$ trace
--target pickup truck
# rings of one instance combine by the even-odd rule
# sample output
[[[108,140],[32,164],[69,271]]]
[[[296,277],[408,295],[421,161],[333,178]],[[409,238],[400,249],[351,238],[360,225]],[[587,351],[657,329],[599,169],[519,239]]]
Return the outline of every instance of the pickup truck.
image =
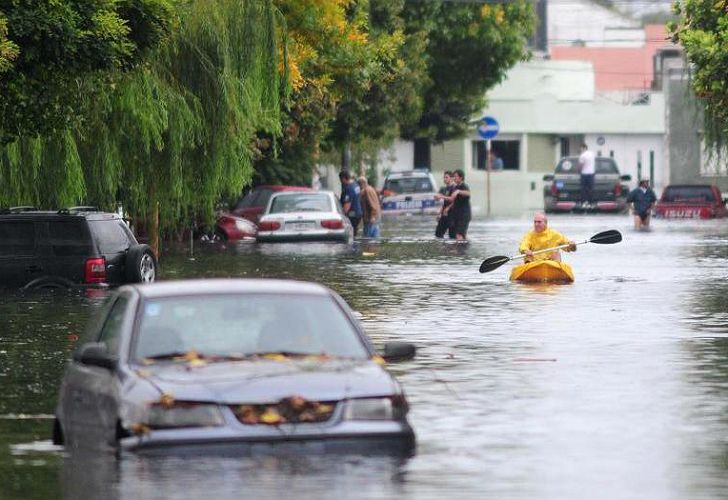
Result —
[[[596,157],[592,206],[586,209],[582,208],[580,176],[578,165],[578,157],[563,157],[558,163],[553,174],[544,175],[544,188],[543,192],[544,200],[544,211],[550,212],[590,211],[611,212],[623,212],[627,210],[626,198],[629,193],[629,186],[623,183],[631,180],[631,175],[621,175],[614,159],[607,157]]]
[[[726,204],[718,187],[714,185],[669,185],[664,190],[654,209],[655,215],[659,217],[670,218],[698,218],[702,219],[715,218],[720,218],[728,216]]]

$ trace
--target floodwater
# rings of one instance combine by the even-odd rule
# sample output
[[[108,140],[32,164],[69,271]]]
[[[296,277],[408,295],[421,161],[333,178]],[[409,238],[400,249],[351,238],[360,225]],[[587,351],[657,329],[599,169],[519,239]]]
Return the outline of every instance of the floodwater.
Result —
[[[469,245],[448,244],[432,239],[433,220],[408,217],[384,223],[381,243],[356,242],[353,247],[326,244],[221,246],[199,243],[192,253],[183,247],[163,260],[164,279],[219,276],[280,277],[320,281],[338,291],[358,312],[367,331],[377,344],[390,340],[408,340],[419,346],[416,360],[390,366],[404,386],[411,404],[410,418],[419,442],[412,458],[295,455],[225,458],[68,457],[50,444],[51,417],[61,370],[88,316],[104,298],[62,294],[0,294],[2,325],[0,332],[0,497],[25,499],[254,498],[436,498],[454,494],[461,498],[534,499],[694,499],[723,497],[728,489],[728,229],[727,221],[653,221],[652,232],[634,232],[630,216],[551,216],[551,226],[580,242],[605,229],[620,229],[625,241],[613,245],[581,244],[576,253],[565,255],[577,277],[571,285],[525,285],[507,281],[511,263],[484,275],[477,272],[481,260],[492,255],[512,255],[531,220],[529,215],[511,219],[476,219],[471,225]]]

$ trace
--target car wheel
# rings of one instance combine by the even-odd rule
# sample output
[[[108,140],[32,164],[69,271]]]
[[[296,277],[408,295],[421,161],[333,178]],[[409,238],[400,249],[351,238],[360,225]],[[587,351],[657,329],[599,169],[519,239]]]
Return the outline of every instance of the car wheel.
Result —
[[[64,445],[64,438],[62,428],[60,422],[57,417],[54,420],[52,432],[52,444],[61,446]]]
[[[126,277],[128,282],[135,283],[150,283],[156,281],[158,266],[157,260],[153,252],[149,246],[144,244],[130,246],[126,256]]]

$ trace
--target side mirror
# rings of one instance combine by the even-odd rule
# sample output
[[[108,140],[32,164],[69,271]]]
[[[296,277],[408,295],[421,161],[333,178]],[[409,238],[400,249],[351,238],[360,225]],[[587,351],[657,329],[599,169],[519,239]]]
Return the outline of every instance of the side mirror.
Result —
[[[385,361],[390,362],[406,361],[414,358],[416,353],[416,349],[414,344],[406,342],[388,342],[384,344],[384,349],[381,355]]]
[[[91,343],[87,343],[80,347],[79,350],[74,353],[73,359],[80,363],[92,366],[96,366],[107,369],[112,370],[116,368],[118,361],[118,357],[109,353],[106,344],[99,342],[93,342]]]
[[[623,174],[625,175],[621,175],[620,179],[623,181],[631,181],[632,178],[630,174]]]
[[[545,181],[549,182],[554,180],[554,175],[552,174],[547,174],[543,176],[543,181]]]

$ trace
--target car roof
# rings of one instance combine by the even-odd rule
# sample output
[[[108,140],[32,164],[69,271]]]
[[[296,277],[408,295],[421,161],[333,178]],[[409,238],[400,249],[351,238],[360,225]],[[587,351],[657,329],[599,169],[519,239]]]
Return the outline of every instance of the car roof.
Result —
[[[392,179],[408,177],[429,177],[431,174],[431,172],[424,170],[413,170],[409,171],[393,172],[387,175],[387,179]]]
[[[677,189],[690,188],[701,188],[699,189],[711,188],[711,189],[716,186],[713,185],[705,184],[671,184],[667,186],[666,185],[666,189],[677,188]]]
[[[143,298],[158,298],[203,295],[212,295],[234,293],[262,293],[316,295],[328,295],[332,292],[324,286],[316,283],[290,280],[230,278],[232,279],[203,279],[164,281],[145,284],[135,284],[123,286],[120,290],[134,288]]]
[[[28,210],[28,211],[4,213],[0,213],[0,218],[5,219],[28,220],[41,219],[78,218],[89,220],[107,220],[122,219],[119,214],[112,212],[82,211],[66,212],[39,210]]]
[[[275,191],[314,191],[311,187],[304,186],[284,185],[262,185],[254,187],[253,190],[265,189],[269,189]]]
[[[308,190],[304,193],[313,194],[321,194],[329,196],[335,196],[334,191],[324,190],[317,190],[319,191],[312,190]],[[273,193],[271,197],[276,197],[300,194],[300,192],[290,191],[281,192]]]

